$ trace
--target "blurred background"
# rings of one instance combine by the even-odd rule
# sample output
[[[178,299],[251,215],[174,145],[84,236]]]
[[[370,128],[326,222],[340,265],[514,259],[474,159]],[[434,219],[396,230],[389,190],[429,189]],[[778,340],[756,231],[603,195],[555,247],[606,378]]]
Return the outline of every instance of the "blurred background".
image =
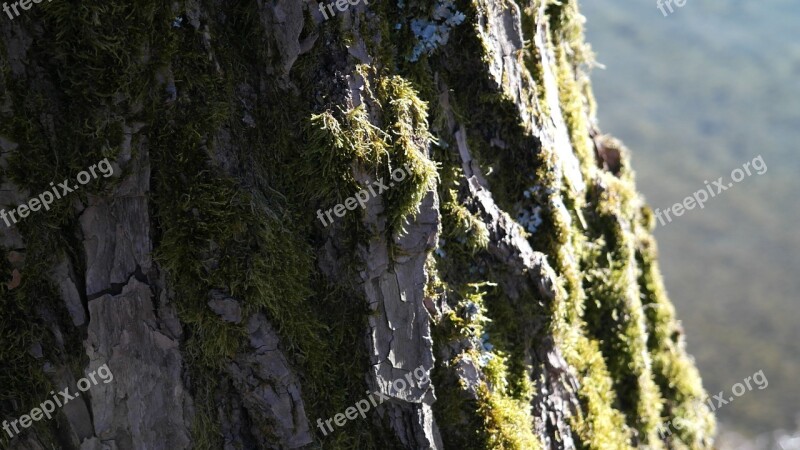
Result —
[[[587,37],[604,69],[595,69],[592,74],[601,129],[623,140],[631,150],[639,188],[653,208],[667,209],[721,176],[728,182],[732,170],[761,155],[769,171],[748,177],[713,199],[656,230],[666,285],[688,336],[689,351],[694,355],[710,396],[724,390],[728,398],[733,385],[761,370],[770,383],[766,389],[749,391],[716,411],[720,425],[720,449],[800,449],[800,211],[798,199],[800,183],[800,1],[689,0],[666,18],[653,1],[591,0],[581,4],[585,16]]]

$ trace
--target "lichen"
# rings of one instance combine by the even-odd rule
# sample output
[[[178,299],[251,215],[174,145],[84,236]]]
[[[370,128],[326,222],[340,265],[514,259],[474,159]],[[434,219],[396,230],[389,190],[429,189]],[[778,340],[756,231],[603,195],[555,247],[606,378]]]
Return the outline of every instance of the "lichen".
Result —
[[[433,11],[430,18],[415,18],[411,20],[410,28],[416,39],[416,43],[408,60],[413,62],[418,61],[423,54],[431,54],[439,47],[448,43],[451,29],[461,24],[465,20],[465,15],[461,12],[457,10],[453,0],[437,0],[433,7]]]

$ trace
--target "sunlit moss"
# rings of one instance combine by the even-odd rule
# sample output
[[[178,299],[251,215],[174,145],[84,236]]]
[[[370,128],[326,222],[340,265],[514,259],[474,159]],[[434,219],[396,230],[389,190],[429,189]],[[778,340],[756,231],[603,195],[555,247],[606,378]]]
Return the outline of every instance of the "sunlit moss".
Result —
[[[449,330],[449,334],[438,334],[439,339],[447,339],[439,345],[455,345],[464,349],[441,364],[450,371],[463,364],[477,368],[479,377],[473,387],[463,385],[450,387],[456,392],[449,392],[440,400],[442,404],[436,406],[441,425],[447,433],[448,444],[470,449],[488,448],[516,450],[539,449],[541,445],[533,432],[533,419],[531,413],[531,404],[535,389],[532,383],[525,377],[521,385],[511,385],[509,381],[508,354],[493,347],[491,336],[487,331],[490,322],[484,302],[485,289],[489,283],[468,284],[456,294],[460,300],[454,310],[450,311],[437,328],[441,330]],[[467,429],[464,424],[472,424]]]
[[[567,50],[565,45],[561,45],[556,48],[556,62],[558,74],[558,83],[560,102],[572,145],[581,164],[581,169],[584,179],[591,179],[593,173],[592,169],[596,164],[594,154],[594,148],[589,135],[587,108],[587,99],[581,90],[575,73],[566,55]]]
[[[404,221],[418,214],[420,201],[426,193],[435,188],[437,180],[437,166],[425,155],[432,139],[428,130],[427,119],[427,105],[421,100],[408,82],[397,76],[382,77],[363,67],[358,70],[367,85],[367,89],[378,103],[380,110],[367,112],[365,105],[335,114],[329,111],[311,116],[309,132],[312,156],[319,165],[319,169],[310,169],[321,173],[333,192],[325,197],[332,200],[337,197],[340,201],[361,189],[354,176],[352,164],[357,163],[361,169],[372,173],[390,183],[393,172],[400,170],[406,173],[404,179],[383,194],[390,231],[402,231]],[[380,128],[371,122],[374,116],[383,124]]]
[[[636,257],[641,267],[639,282],[649,330],[648,348],[652,355],[655,380],[665,401],[662,423],[673,422],[677,419],[682,420],[686,426],[681,429],[672,428],[672,434],[666,441],[677,447],[680,443],[692,448],[711,448],[716,426],[713,414],[709,410],[705,403],[708,397],[702,386],[701,379],[692,359],[686,352],[684,338],[677,322],[674,308],[667,298],[657,261],[657,248],[654,240],[648,231],[640,229]]]
[[[489,242],[489,232],[485,224],[458,201],[457,184],[455,180],[463,177],[461,168],[451,170],[452,173],[442,177],[442,185],[440,197],[440,206],[442,213],[442,239],[464,243],[471,256],[478,251],[487,249]]]

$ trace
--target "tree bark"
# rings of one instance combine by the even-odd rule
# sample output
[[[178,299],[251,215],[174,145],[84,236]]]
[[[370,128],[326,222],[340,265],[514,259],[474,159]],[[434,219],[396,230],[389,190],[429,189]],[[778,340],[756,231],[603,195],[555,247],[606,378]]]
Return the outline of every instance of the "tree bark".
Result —
[[[8,212],[45,192],[60,193],[50,206],[0,226],[3,274],[0,367],[0,413],[10,422],[83,378],[106,365],[113,375],[18,434],[3,432],[2,445],[18,449],[342,448],[349,449],[711,448],[715,422],[659,273],[651,212],[636,190],[626,147],[598,130],[588,73],[593,62],[575,0],[417,0],[321,4],[291,0],[158,2],[110,0],[98,4],[58,0],[36,4],[14,19],[0,20],[0,139],[3,207]],[[96,174],[85,185],[78,174],[106,160],[114,174]],[[344,413],[366,403],[370,409],[352,419]],[[74,193],[57,187],[66,179]]]

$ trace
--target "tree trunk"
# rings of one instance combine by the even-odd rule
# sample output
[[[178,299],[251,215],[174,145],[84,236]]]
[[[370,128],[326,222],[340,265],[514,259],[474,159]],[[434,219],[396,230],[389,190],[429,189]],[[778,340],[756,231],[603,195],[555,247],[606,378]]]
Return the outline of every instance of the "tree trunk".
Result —
[[[0,413],[10,423],[65,389],[80,394],[28,428],[2,432],[3,447],[26,449],[326,448],[353,449],[710,448],[715,421],[659,275],[651,212],[636,191],[626,148],[597,129],[588,71],[592,63],[575,0],[415,0],[318,3],[294,0],[58,1],[37,3],[2,21],[0,128],[3,176],[0,203],[18,216],[0,227],[3,278]],[[82,391],[79,378],[111,372]]]

